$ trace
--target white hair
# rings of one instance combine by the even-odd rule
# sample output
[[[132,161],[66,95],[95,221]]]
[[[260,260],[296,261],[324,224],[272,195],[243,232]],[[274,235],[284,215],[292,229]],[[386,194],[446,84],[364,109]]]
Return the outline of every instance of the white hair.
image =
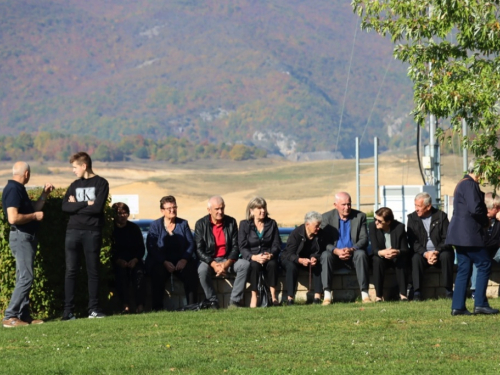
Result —
[[[314,211],[311,211],[307,212],[304,218],[304,222],[306,223],[310,223],[314,222],[321,223],[322,221],[322,215],[318,212]]]
[[[212,201],[216,202],[214,203],[225,204],[223,198],[221,196],[217,195],[210,197],[207,204],[207,207],[210,209],[212,206]]]

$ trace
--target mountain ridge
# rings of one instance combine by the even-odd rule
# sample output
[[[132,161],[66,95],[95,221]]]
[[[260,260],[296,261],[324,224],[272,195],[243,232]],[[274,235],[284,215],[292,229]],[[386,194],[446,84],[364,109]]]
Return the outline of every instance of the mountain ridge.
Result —
[[[173,135],[197,143],[241,143],[266,147],[273,154],[320,151],[339,152],[346,157],[353,155],[354,137],[363,135],[361,152],[370,155],[373,136],[381,137],[381,149],[407,145],[413,138],[413,121],[405,116],[412,108],[412,92],[405,66],[393,60],[390,40],[358,30],[360,21],[346,2],[321,0],[299,1],[224,0],[155,2],[123,0],[99,1],[25,1],[1,3],[0,81],[4,83],[0,89],[0,135],[14,135],[20,132],[53,131],[69,134],[87,134],[114,141],[136,134],[155,139]],[[271,134],[277,134],[295,147],[281,148]],[[344,108],[344,95],[355,33],[356,37]],[[399,120],[402,124],[390,138],[386,130]],[[264,142],[255,141],[257,133],[267,137]]]

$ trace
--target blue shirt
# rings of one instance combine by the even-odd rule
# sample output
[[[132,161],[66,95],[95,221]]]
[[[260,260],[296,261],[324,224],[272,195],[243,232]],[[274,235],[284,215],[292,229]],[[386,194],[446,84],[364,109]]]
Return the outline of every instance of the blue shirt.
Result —
[[[346,247],[349,248],[353,247],[351,236],[350,231],[351,233],[351,223],[349,219],[345,221],[339,218],[339,238],[337,244],[337,248],[341,249]]]

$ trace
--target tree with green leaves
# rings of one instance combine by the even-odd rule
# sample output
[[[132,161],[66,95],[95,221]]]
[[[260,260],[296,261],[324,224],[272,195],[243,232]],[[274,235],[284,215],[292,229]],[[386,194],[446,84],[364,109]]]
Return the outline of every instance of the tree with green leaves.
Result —
[[[409,64],[408,74],[414,84],[414,118],[420,126],[424,126],[426,117],[430,114],[450,121],[452,131],[461,135],[463,147],[472,151],[477,158],[476,172],[483,174],[490,184],[496,188],[500,185],[500,153],[498,136],[500,128],[499,100],[500,96],[500,1],[466,0],[352,0],[353,11],[362,18],[361,27],[366,30],[374,30],[382,36],[390,35],[391,39],[396,45],[394,49],[394,57]],[[462,134],[462,119],[470,129],[468,137]],[[438,128],[437,135],[441,139],[446,138],[444,131]]]

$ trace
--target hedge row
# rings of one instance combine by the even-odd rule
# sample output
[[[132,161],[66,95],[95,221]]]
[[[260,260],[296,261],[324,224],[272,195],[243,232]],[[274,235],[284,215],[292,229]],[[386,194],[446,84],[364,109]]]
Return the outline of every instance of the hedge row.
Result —
[[[61,210],[62,200],[67,189],[55,189],[44,204],[44,219],[37,234],[39,241],[34,266],[34,281],[30,298],[32,315],[41,318],[55,317],[62,314],[64,299],[64,281],[65,265],[64,244],[66,227],[69,216]],[[7,307],[15,285],[15,261],[8,243],[10,226],[1,206],[0,201],[0,309],[3,313]],[[110,285],[113,275],[110,265],[110,256],[112,232],[113,228],[111,208],[107,204],[105,209],[106,223],[103,232],[103,246],[101,250],[100,301],[104,308],[112,295],[110,291]],[[77,282],[75,300],[78,312],[86,312],[88,301],[87,279],[84,256],[82,251],[80,262],[81,268]],[[27,191],[31,199],[37,200],[41,193],[41,189],[32,189]]]

